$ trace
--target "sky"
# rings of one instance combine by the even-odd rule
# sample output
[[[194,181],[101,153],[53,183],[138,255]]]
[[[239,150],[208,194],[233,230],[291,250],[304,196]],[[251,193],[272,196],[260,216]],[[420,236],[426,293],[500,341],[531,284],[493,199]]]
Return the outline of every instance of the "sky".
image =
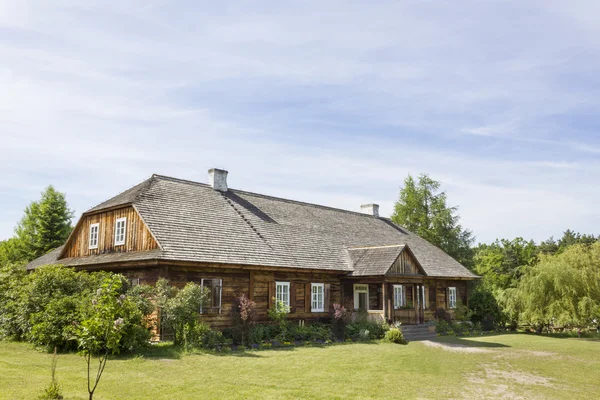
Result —
[[[11,237],[24,209],[50,183],[65,194],[76,215],[157,173],[208,183],[207,169],[215,167],[229,170],[229,187],[357,211],[363,203],[379,203],[382,216],[390,216],[405,176],[426,173],[442,183],[450,206],[458,206],[462,225],[472,231],[479,242],[518,237],[541,241],[570,229],[593,234],[600,234],[600,2],[594,1],[259,1],[52,1],[0,1],[0,240]]]

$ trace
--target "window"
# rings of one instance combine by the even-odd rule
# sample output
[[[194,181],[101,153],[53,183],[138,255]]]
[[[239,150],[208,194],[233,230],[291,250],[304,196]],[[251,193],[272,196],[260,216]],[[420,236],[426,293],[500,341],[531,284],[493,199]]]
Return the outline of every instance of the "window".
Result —
[[[311,286],[311,312],[324,312],[324,283],[312,283]]]
[[[288,282],[276,282],[276,299],[279,303],[280,300],[286,307],[290,307],[290,283]]]
[[[124,245],[125,243],[126,231],[126,225],[127,219],[128,218],[124,217],[123,218],[119,218],[116,220],[115,227],[115,245]]]
[[[89,242],[89,249],[97,249],[98,247],[98,241],[99,223],[95,223],[90,225]]]
[[[448,296],[449,304],[449,308],[456,308],[457,295],[456,288],[457,287],[449,287],[448,290],[449,295]]]
[[[394,309],[398,309],[404,307],[406,304],[406,290],[404,285],[395,285],[393,286],[394,294]]]
[[[138,278],[130,278],[129,281],[129,283],[131,287],[140,285],[140,279]]]
[[[368,310],[368,285],[364,284],[354,284],[354,309],[361,309]]]
[[[421,286],[421,296],[422,300],[421,305],[423,310],[426,310],[428,305],[428,293],[429,295],[428,287],[426,286]]]
[[[209,293],[209,298],[201,306],[200,310],[201,314],[217,313],[221,314],[222,292],[222,279],[201,279],[201,287],[208,289]]]

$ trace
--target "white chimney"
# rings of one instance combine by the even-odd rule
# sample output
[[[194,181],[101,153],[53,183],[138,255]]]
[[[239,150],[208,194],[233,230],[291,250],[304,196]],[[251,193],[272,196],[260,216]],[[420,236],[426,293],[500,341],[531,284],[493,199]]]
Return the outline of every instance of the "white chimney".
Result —
[[[220,169],[213,168],[208,170],[209,176],[209,183],[212,188],[219,191],[224,192],[228,191],[227,181],[227,177],[228,171]]]
[[[377,204],[363,204],[365,205],[361,205],[361,212],[365,214],[371,215],[375,217],[379,217],[379,205]]]

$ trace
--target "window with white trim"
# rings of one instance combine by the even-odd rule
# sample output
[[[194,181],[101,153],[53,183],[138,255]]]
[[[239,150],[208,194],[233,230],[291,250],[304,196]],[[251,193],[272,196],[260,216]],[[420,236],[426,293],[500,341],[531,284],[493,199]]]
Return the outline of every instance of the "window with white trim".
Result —
[[[290,307],[290,282],[276,282],[276,300],[282,302],[286,307]]]
[[[89,238],[89,249],[97,249],[98,247],[99,226],[99,223],[95,223],[90,225]]]
[[[354,290],[354,309],[356,310],[360,309],[369,310],[369,299],[368,284],[354,284],[353,288]]]
[[[201,279],[201,286],[207,290],[209,294],[208,299],[201,305],[200,312],[202,314],[212,314],[221,313],[222,307],[221,308],[222,300],[222,279]]]
[[[393,285],[394,295],[394,309],[398,309],[404,307],[406,304],[406,287],[403,285]]]
[[[311,283],[311,312],[324,312],[324,292],[325,292],[323,283]]]
[[[448,290],[448,296],[449,304],[449,308],[456,308],[457,296],[457,294],[456,287],[449,287]]]
[[[124,218],[118,218],[115,223],[115,240],[114,244],[117,245],[124,245],[125,243],[127,217],[122,217]]]
[[[421,285],[421,296],[422,300],[421,302],[421,306],[423,310],[426,310],[429,304],[428,298],[429,292],[428,287],[423,285],[422,287]]]

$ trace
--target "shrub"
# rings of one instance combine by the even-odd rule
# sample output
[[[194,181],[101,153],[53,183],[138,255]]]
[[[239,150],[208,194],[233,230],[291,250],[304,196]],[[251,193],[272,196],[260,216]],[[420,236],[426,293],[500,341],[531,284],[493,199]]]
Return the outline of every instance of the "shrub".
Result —
[[[434,316],[438,321],[442,321],[442,320],[450,324],[452,320],[452,317],[450,313],[444,308],[441,307],[435,310]]]
[[[247,345],[250,329],[254,323],[256,303],[250,299],[245,294],[241,294],[237,299],[237,308],[236,306],[237,313],[234,314],[234,325],[232,331],[232,338],[234,339],[234,343],[238,344]]]
[[[335,337],[342,340],[345,336],[346,327],[347,323],[347,311],[345,307],[337,303],[333,303],[332,322],[332,330]]]
[[[404,337],[403,334],[400,329],[395,328],[388,330],[385,334],[385,340],[392,343],[403,344],[407,344],[407,342]]]
[[[157,304],[161,311],[161,325],[164,330],[173,334],[174,344],[186,347],[192,346],[188,339],[194,337],[194,331],[199,323],[201,306],[208,300],[208,290],[192,282],[187,283],[185,287],[180,290],[169,285],[167,279],[161,279],[156,283],[157,297]]]
[[[369,340],[373,340],[382,339],[387,331],[389,330],[389,325],[385,324],[387,323],[380,324],[373,322],[355,322],[347,325],[346,333],[347,337],[352,339]]]
[[[451,328],[450,324],[443,319],[439,319],[436,324],[436,332],[442,335],[446,335],[452,331]]]
[[[272,308],[268,310],[268,315],[271,320],[278,324],[279,328],[279,336],[278,338],[282,341],[286,341],[289,335],[288,333],[289,325],[287,319],[288,314],[290,310],[284,303],[278,300],[275,300],[275,304]]]

